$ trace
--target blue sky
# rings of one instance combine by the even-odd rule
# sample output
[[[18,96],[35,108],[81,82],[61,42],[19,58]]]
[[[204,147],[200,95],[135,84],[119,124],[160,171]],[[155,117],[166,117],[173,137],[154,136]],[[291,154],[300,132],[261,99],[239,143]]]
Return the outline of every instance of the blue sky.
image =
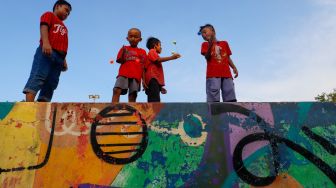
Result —
[[[214,24],[217,32],[217,38],[228,41],[233,53],[232,58],[239,71],[239,77],[234,80],[238,101],[247,102],[313,101],[315,96],[323,92],[331,92],[336,86],[336,52],[336,0],[261,0],[249,1],[237,0],[233,1],[223,0],[192,1],[182,0],[157,1],[151,0],[99,0],[95,1],[81,0],[69,0],[73,7],[71,14],[65,22],[69,31],[69,48],[67,60],[69,65],[69,70],[61,75],[60,83],[53,98],[53,102],[92,102],[87,95],[94,94],[100,94],[100,99],[96,102],[111,102],[112,92],[119,66],[118,64],[109,64],[110,60],[116,58],[117,53],[121,46],[127,44],[125,37],[129,28],[136,27],[141,28],[143,41],[138,46],[145,49],[146,39],[150,36],[158,37],[161,41],[163,46],[162,56],[168,56],[171,52],[176,50],[171,41],[177,41],[177,51],[182,55],[180,59],[164,63],[167,94],[162,96],[162,102],[204,102],[206,97],[205,92],[205,78],[206,64],[204,58],[200,54],[200,46],[203,41],[197,34],[199,26],[208,23]],[[38,0],[30,1],[2,0],[0,15],[2,19],[0,34],[0,51],[1,63],[0,76],[1,84],[0,101],[21,101],[24,97],[22,90],[28,78],[35,50],[38,45],[39,37],[39,20],[42,13],[52,9],[54,1]],[[138,96],[138,102],[146,102],[146,95],[142,91]],[[127,96],[121,96],[121,102],[127,102]]]

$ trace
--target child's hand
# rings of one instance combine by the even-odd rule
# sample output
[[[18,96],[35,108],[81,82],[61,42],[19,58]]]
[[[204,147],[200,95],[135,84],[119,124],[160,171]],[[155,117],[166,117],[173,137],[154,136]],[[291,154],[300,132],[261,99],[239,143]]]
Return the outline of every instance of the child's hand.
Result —
[[[167,90],[166,89],[162,87],[160,91],[162,94],[166,94],[167,92]]]
[[[44,43],[42,46],[42,50],[43,54],[48,55],[46,56],[51,56],[52,50],[52,48],[50,44],[48,43]]]
[[[234,78],[237,78],[238,76],[238,72],[237,68],[233,68],[233,71],[235,75]]]
[[[181,55],[177,53],[172,53],[174,54],[170,57],[173,59],[177,59],[181,57]]]
[[[63,67],[62,68],[62,72],[64,72],[68,70],[68,66],[66,60],[64,60]]]

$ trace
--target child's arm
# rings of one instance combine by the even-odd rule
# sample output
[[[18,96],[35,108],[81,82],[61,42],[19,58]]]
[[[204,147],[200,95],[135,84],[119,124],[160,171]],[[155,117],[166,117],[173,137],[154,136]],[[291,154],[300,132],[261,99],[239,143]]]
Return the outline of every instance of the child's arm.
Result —
[[[46,55],[50,56],[52,52],[52,48],[50,44],[48,36],[49,36],[49,31],[47,30],[49,30],[47,25],[41,25],[40,28],[41,37],[42,41],[42,52]]]
[[[212,36],[211,37],[208,41],[209,47],[208,45],[208,50],[207,51],[204,55],[206,59],[206,60],[210,60],[211,56],[211,52],[212,52],[213,45],[216,41],[216,37]]]
[[[237,78],[238,76],[238,71],[231,58],[229,56],[229,64],[233,71],[235,75],[234,78]]]
[[[211,56],[212,46],[213,48],[213,43],[211,42],[209,42],[209,46],[207,51],[204,55],[206,60],[210,60]]]
[[[156,62],[158,62],[159,63],[168,61],[180,58],[182,56],[180,54],[176,53],[174,53],[174,54],[168,57],[159,57]]]
[[[116,60],[116,62],[121,64],[125,63],[125,59],[126,49],[124,45],[120,51],[119,50],[118,56]]]

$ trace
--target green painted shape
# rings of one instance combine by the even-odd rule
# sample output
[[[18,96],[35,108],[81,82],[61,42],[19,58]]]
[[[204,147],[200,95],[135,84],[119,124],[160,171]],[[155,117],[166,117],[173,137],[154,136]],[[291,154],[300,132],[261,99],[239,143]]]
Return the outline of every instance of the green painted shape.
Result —
[[[4,119],[11,110],[15,104],[16,103],[4,102],[0,102],[0,120]]]
[[[123,187],[178,187],[183,185],[184,183],[182,176],[191,174],[195,170],[197,169],[201,161],[204,151],[204,145],[194,147],[186,145],[181,139],[179,135],[174,135],[171,133],[157,133],[153,131],[149,131],[149,143],[143,156],[136,161],[130,164],[124,166],[122,170],[113,182],[112,186]],[[157,154],[166,160],[162,161],[153,158],[153,154]],[[166,176],[176,177],[177,179],[171,182],[173,178],[169,178]]]
[[[331,187],[335,187],[334,183],[319,169],[315,165],[308,161],[307,165],[291,165],[289,170],[289,174],[293,176],[303,187],[327,187],[327,188]],[[335,169],[336,165],[336,157],[330,154],[320,145],[312,140],[309,141],[312,146],[313,151],[310,151],[320,158],[334,169]],[[311,130],[324,138],[334,138],[336,130],[336,125],[331,125],[327,127],[316,127]],[[300,154],[296,153],[303,161],[304,158]],[[335,140],[330,139],[331,143],[335,145]]]
[[[249,166],[261,157],[265,155],[265,153],[267,153],[271,152],[268,146],[265,146],[257,150],[244,160],[244,162],[245,166]],[[228,177],[227,176],[226,180],[223,185],[222,188],[234,187],[235,183],[240,183],[240,187],[242,187],[246,186],[250,187],[251,186],[247,184],[242,181],[238,176],[235,171],[232,171]],[[267,169],[263,169],[263,171],[270,171]]]

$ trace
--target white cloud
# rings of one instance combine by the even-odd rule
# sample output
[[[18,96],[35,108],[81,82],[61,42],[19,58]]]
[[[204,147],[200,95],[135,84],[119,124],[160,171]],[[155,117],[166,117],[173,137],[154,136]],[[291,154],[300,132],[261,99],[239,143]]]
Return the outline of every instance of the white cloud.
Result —
[[[313,2],[324,5],[336,5],[336,0],[312,0]]]
[[[336,47],[336,13],[330,5],[336,5],[336,1],[332,0],[315,0],[323,5],[322,11],[317,12],[302,24],[297,26],[296,31],[292,31],[290,36],[285,36],[271,46],[267,58],[262,62],[275,69],[268,71],[274,72],[273,77],[267,77],[265,80],[256,82],[252,80],[244,83],[239,83],[238,89],[237,93],[242,95],[240,97],[242,101],[313,101],[315,96],[323,92],[331,92],[333,88],[336,88],[336,55],[335,51]],[[273,66],[268,62],[277,62]]]

